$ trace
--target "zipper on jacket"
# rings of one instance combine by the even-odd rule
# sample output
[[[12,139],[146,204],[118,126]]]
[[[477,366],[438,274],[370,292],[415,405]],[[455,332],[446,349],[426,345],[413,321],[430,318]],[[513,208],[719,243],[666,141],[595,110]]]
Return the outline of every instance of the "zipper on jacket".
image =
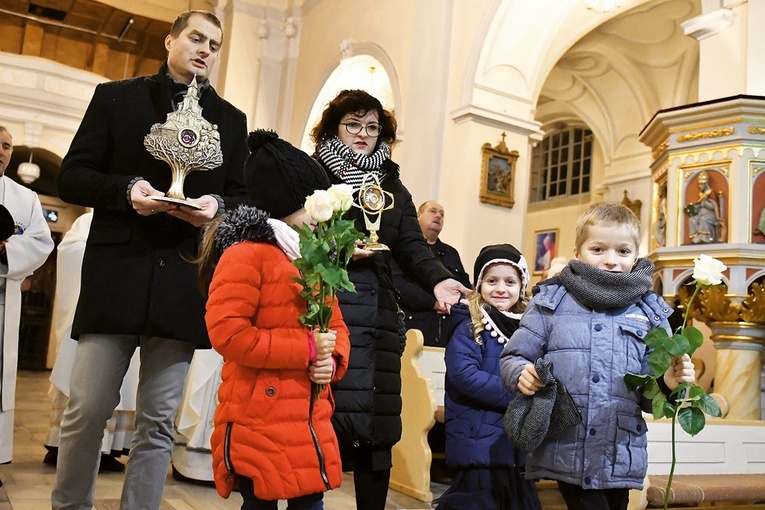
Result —
[[[231,434],[233,426],[233,422],[229,422],[226,427],[226,430],[224,438],[224,464],[228,472],[225,479],[225,483],[229,486],[233,487],[236,475],[233,466],[230,456]]]
[[[320,473],[322,479],[327,490],[332,490],[326,471],[324,455],[320,445],[318,437],[313,427],[312,419],[314,404],[314,399],[312,394],[309,402],[309,408],[308,425],[317,455],[318,456]]]

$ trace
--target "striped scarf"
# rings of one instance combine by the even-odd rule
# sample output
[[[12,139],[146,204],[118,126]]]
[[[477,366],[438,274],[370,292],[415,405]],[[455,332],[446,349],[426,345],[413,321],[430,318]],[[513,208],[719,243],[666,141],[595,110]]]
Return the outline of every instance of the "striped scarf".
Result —
[[[382,165],[390,156],[390,148],[386,142],[380,142],[374,153],[369,156],[356,153],[353,149],[340,141],[339,137],[335,136],[319,144],[317,148],[318,159],[338,178],[355,189],[359,189],[365,176],[370,173],[376,175],[378,179],[382,180],[385,174]]]

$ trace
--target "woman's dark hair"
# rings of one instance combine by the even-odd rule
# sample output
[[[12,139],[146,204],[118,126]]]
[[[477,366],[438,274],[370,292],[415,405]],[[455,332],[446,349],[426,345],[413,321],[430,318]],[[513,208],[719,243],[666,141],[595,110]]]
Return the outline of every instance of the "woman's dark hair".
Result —
[[[396,139],[396,132],[397,124],[393,114],[384,108],[379,100],[362,90],[342,90],[326,107],[320,120],[312,130],[310,135],[313,142],[317,145],[337,135],[339,123],[346,114],[353,113],[363,116],[370,111],[378,112],[379,123],[382,127],[382,132],[376,142],[384,141],[391,145]]]

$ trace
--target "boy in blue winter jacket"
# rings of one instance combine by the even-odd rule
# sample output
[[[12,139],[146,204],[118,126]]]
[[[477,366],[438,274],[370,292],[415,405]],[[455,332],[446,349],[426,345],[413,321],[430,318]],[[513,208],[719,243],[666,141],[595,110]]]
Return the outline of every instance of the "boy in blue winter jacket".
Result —
[[[641,412],[641,394],[627,390],[623,377],[628,373],[650,374],[647,362],[648,351],[643,339],[651,328],[659,326],[671,333],[667,318],[672,312],[662,298],[650,290],[653,265],[649,260],[637,257],[640,234],[640,222],[631,211],[621,204],[605,202],[593,205],[578,218],[574,258],[559,276],[540,284],[516,331],[502,352],[500,364],[503,383],[509,391],[530,396],[542,387],[533,364],[539,357],[553,362],[555,375],[571,394],[582,417],[578,425],[547,439],[527,456],[526,477],[535,479],[544,478],[556,480],[569,510],[623,510],[627,508],[630,489],[641,489],[647,469],[646,425]],[[682,382],[694,382],[694,368],[689,356],[676,357],[658,384],[667,395]]]

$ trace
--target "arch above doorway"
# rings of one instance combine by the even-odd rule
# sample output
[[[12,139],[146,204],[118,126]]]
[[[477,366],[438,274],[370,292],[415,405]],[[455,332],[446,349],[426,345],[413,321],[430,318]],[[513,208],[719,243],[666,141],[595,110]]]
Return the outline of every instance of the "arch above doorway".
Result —
[[[625,0],[622,8],[605,13],[597,13],[588,9],[584,0],[578,1],[538,0],[534,2],[519,0],[496,0],[486,13],[474,44],[471,59],[466,70],[461,105],[451,113],[456,122],[471,120],[516,131],[537,138],[541,138],[540,123],[534,119],[534,111],[545,81],[557,63],[576,42],[608,20],[642,4],[648,0]]]

